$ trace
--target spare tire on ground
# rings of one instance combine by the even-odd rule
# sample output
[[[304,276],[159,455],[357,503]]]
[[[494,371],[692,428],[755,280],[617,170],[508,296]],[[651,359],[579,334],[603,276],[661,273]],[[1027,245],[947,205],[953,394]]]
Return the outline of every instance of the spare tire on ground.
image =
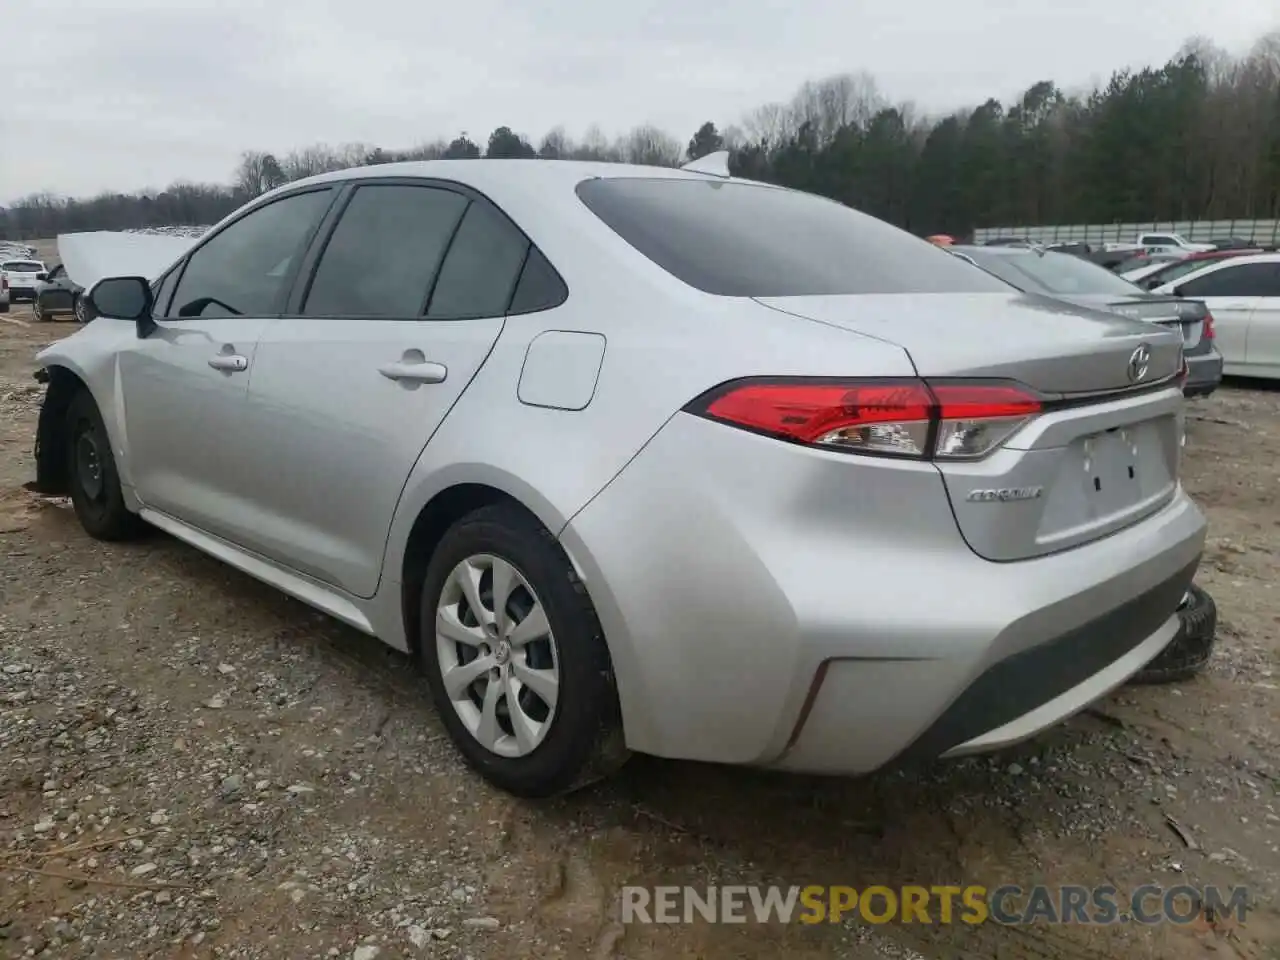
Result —
[[[1177,634],[1164,650],[1145,667],[1130,679],[1131,684],[1160,684],[1185,681],[1200,673],[1211,657],[1216,641],[1217,611],[1215,602],[1205,590],[1193,584],[1189,589],[1178,612],[1181,623]]]

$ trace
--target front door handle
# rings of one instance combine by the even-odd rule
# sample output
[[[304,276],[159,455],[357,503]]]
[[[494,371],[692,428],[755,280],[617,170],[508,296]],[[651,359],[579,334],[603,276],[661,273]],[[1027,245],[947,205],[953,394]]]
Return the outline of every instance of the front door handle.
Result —
[[[400,361],[379,366],[379,372],[384,376],[394,381],[409,381],[423,383],[439,383],[445,381],[447,374],[447,368],[442,364],[429,361],[408,362]]]
[[[209,359],[208,364],[213,369],[231,372],[241,372],[247,369],[249,365],[248,359],[242,355],[232,354],[220,354]]]

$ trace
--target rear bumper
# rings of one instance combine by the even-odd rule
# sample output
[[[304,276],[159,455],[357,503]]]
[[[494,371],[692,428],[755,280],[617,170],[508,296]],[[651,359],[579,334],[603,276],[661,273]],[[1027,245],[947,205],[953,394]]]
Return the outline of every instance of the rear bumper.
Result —
[[[1186,359],[1188,370],[1188,376],[1184,388],[1184,395],[1189,397],[1210,395],[1222,382],[1224,358],[1214,347],[1211,352],[1201,355],[1188,355]]]
[[[1206,535],[1204,518],[1183,491],[1151,517],[1090,544],[1031,560],[995,564],[973,554],[958,532],[940,476],[931,465],[880,461],[800,448],[680,414],[636,458],[560,535],[580,571],[599,614],[614,664],[631,749],[665,756],[835,774],[867,773],[901,757],[953,755],[1005,746],[1054,725],[1122,683],[1161,651],[1177,631],[1176,608],[1195,571]]]

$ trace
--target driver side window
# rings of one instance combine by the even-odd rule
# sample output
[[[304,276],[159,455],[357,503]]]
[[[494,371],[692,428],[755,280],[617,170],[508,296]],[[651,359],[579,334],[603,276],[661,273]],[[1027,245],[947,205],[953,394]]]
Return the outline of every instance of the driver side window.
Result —
[[[188,259],[164,316],[174,319],[190,317],[246,316],[263,317],[281,312],[296,265],[332,199],[333,189],[327,188],[288,196],[258,208],[225,228],[198,248]]]

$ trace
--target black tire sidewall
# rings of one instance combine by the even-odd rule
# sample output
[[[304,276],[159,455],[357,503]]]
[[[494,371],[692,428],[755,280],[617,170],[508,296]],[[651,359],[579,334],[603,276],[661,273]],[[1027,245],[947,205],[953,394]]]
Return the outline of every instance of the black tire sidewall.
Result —
[[[1133,684],[1144,685],[1170,683],[1188,680],[1200,673],[1211,658],[1216,645],[1217,608],[1213,598],[1200,587],[1193,585],[1188,589],[1191,595],[1189,603],[1179,613],[1179,629],[1167,646],[1149,663],[1129,681]]]
[[[72,502],[77,517],[88,534],[98,539],[111,540],[123,539],[136,531],[140,525],[139,518],[128,510],[124,500],[109,435],[96,403],[86,390],[81,390],[72,400],[68,407],[65,436],[67,446],[66,453]],[[94,431],[102,471],[105,496],[101,502],[93,502],[82,488],[76,464],[76,451],[78,440],[86,429]]]
[[[450,527],[439,543],[428,566],[421,593],[418,658],[443,723],[469,765],[499,787],[523,797],[546,797],[571,789],[592,761],[604,732],[617,723],[617,700],[605,644],[594,612],[565,555],[547,531],[521,509],[500,504],[477,511]],[[475,554],[492,554],[514,565],[533,588],[544,609],[555,640],[560,682],[555,717],[544,741],[528,756],[513,758],[497,756],[478,743],[461,720],[443,687],[434,628],[437,604],[446,580],[458,563]]]

